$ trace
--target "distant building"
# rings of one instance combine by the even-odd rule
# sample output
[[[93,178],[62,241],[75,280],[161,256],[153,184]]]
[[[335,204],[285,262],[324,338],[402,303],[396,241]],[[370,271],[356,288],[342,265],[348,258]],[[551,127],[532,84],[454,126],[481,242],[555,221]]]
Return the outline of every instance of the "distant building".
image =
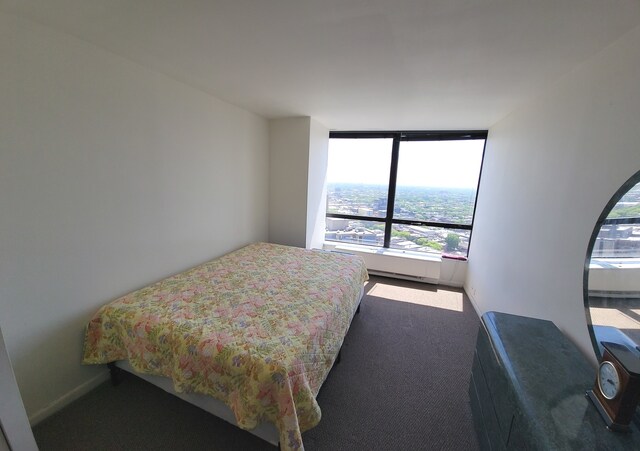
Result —
[[[348,219],[336,218],[326,218],[326,225],[327,231],[333,231],[346,230],[349,224],[349,220]]]
[[[386,212],[387,204],[387,199],[385,198],[379,198],[373,202],[374,209],[380,211],[385,210]]]

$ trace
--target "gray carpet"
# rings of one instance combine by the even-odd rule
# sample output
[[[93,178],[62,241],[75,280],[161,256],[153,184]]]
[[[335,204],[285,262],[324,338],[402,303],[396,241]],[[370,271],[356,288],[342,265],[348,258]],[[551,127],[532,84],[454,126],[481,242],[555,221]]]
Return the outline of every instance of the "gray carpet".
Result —
[[[418,283],[373,277],[366,287],[361,312],[354,320],[343,346],[341,363],[334,367],[317,397],[323,417],[319,425],[303,434],[305,449],[312,450],[476,450],[478,445],[473,428],[467,390],[470,378],[472,357],[479,320],[466,296],[459,290],[438,288]],[[117,388],[106,383],[36,426],[34,434],[40,450],[276,450],[273,446],[192,406],[133,376],[128,376]]]

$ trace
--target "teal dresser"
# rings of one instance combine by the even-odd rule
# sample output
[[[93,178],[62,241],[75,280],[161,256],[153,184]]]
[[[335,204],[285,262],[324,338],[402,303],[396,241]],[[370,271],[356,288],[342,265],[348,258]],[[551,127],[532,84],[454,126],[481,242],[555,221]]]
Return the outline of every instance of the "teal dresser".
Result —
[[[585,396],[586,390],[592,388],[595,380],[595,370],[577,348],[560,331],[553,322],[501,313],[489,312],[483,315],[477,339],[469,391],[474,423],[482,450],[640,450],[640,431],[637,423],[631,424],[631,433],[616,433],[608,430],[593,404]]]

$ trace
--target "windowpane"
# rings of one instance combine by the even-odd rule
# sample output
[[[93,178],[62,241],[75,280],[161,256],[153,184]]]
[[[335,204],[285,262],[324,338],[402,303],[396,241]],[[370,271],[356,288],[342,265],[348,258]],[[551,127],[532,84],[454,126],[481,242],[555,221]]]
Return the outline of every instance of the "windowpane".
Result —
[[[592,258],[631,258],[636,259],[640,258],[640,214],[640,183],[629,190],[616,204],[613,208],[602,226],[596,239],[592,253]],[[607,223],[607,220],[616,221]]]
[[[334,213],[385,218],[386,214],[390,165],[391,159],[392,139],[384,138],[372,139],[330,139],[328,153],[327,188],[327,213]]]
[[[627,192],[615,205],[607,217],[607,219],[628,218],[640,218],[640,183],[638,183]]]
[[[463,140],[459,141],[401,141],[398,165],[396,194],[393,218],[457,224],[471,225],[482,158],[484,140]]]
[[[336,218],[326,218],[326,226],[325,239],[329,241],[338,241],[347,243],[360,244],[375,246],[383,246],[384,242],[384,236],[385,226],[384,222],[370,221],[364,221]]]
[[[470,230],[453,229],[438,227],[417,226],[398,224],[394,224],[392,227],[390,247],[394,249],[399,249],[438,255],[444,254],[460,256],[466,257],[469,245]]]

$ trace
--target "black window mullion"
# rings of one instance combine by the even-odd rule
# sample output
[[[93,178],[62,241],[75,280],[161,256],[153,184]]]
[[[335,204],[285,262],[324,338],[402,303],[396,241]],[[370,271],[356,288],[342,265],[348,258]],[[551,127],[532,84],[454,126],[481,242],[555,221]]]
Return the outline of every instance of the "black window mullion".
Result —
[[[386,218],[370,216],[355,215],[338,213],[327,213],[325,217],[334,218],[346,219],[355,220],[365,221],[378,222],[386,222]]]
[[[397,172],[399,153],[400,137],[396,134],[393,139],[392,153],[390,173],[388,192],[388,198],[386,216],[385,227],[384,242],[383,247],[388,248],[390,247],[391,234],[392,228],[393,214],[395,202],[396,185],[397,177]]]
[[[608,218],[604,220],[603,220],[602,224],[605,225],[616,225],[621,224],[625,225],[630,224],[640,224],[640,217],[622,217],[618,218]]]
[[[458,141],[469,140],[486,139],[489,134],[485,131],[481,131],[474,130],[470,131],[461,131],[451,132],[445,131],[423,132],[401,132],[401,139],[404,141],[444,141],[453,140]]]
[[[402,219],[392,219],[392,223],[397,224],[409,225],[416,226],[435,227],[452,229],[471,230],[473,225],[469,224],[464,224],[450,223],[427,221],[408,220]]]

